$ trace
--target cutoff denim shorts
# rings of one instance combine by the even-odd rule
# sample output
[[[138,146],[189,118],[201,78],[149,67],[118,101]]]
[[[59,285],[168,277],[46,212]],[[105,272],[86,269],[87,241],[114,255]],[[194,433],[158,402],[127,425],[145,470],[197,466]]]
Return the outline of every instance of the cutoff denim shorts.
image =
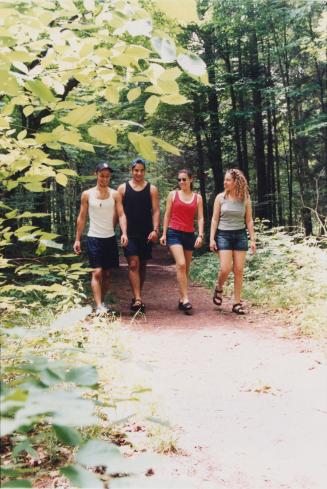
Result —
[[[186,232],[177,230],[170,228],[168,228],[167,237],[167,244],[168,246],[177,245],[175,244],[181,245],[184,249],[189,251],[193,251],[196,239],[195,237],[195,233],[191,232]]]
[[[247,232],[245,228],[244,229],[234,230],[222,230],[218,229],[216,237],[216,242],[218,250],[227,250],[244,251],[248,251],[248,241]]]

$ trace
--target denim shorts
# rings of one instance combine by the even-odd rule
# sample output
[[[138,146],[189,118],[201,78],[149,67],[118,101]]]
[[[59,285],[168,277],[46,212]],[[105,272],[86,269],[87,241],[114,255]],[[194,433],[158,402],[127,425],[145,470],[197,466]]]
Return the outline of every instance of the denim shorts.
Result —
[[[192,251],[194,250],[194,245],[196,240],[195,235],[193,232],[186,232],[168,228],[167,237],[167,244],[168,246],[177,245],[181,245],[185,250]]]
[[[246,229],[232,230],[222,230],[218,229],[216,237],[216,242],[218,250],[227,250],[244,251],[248,251],[248,239]]]
[[[92,237],[88,236],[87,239],[87,249],[90,265],[91,268],[95,268],[110,269],[119,267],[119,256],[117,243],[116,236],[105,238]]]

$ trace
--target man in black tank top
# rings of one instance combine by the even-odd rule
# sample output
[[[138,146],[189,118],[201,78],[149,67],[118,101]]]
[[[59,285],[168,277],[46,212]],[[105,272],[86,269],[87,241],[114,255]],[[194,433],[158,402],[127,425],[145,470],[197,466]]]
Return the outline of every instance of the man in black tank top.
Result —
[[[131,306],[131,312],[145,311],[145,307],[141,295],[143,285],[145,280],[147,260],[151,258],[152,244],[158,240],[160,220],[160,215],[159,196],[157,188],[145,180],[145,163],[143,159],[137,158],[132,163],[132,179],[118,187],[118,192],[122,195],[124,210],[127,220],[127,225],[128,245],[124,250],[124,254],[127,259],[129,271],[129,279],[133,295]]]

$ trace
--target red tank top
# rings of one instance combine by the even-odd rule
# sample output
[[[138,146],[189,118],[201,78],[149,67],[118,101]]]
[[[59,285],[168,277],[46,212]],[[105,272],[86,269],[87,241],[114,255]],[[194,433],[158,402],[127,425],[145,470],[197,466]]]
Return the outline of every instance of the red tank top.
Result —
[[[184,203],[180,198],[177,190],[172,204],[172,208],[170,220],[168,226],[169,228],[185,232],[194,232],[194,220],[197,208],[197,194],[194,194],[192,201],[189,203]]]

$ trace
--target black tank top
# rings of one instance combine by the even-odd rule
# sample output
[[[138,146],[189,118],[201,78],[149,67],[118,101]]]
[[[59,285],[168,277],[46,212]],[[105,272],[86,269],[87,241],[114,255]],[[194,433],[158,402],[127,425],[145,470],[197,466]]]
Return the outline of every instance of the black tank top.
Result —
[[[148,182],[143,190],[139,191],[135,191],[127,181],[126,184],[126,188],[123,202],[124,210],[127,220],[127,231],[128,237],[135,238],[145,238],[153,230],[152,215],[152,204],[150,190],[150,183]]]

